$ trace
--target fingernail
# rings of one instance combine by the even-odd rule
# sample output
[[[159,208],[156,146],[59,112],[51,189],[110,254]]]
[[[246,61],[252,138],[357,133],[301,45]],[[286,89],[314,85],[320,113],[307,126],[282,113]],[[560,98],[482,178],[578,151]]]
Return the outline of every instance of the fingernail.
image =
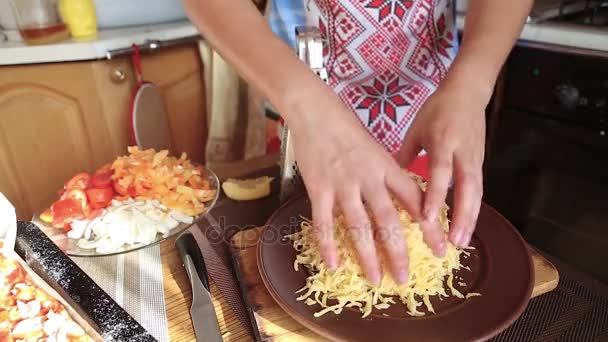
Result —
[[[440,257],[444,257],[446,254],[447,247],[445,241],[443,241],[437,246],[436,255]]]
[[[462,231],[464,232],[460,232],[457,242],[457,245],[460,247],[465,247],[466,245],[467,236],[466,232]]]
[[[329,256],[327,262],[327,266],[329,270],[333,272],[334,271],[337,269],[338,265],[338,261],[337,256]]]
[[[434,208],[426,208],[425,211],[425,217],[426,221],[430,222],[434,222],[437,218],[438,214],[436,209]]]
[[[468,247],[470,243],[471,237],[469,234],[463,234],[463,236],[461,240],[461,247]]]
[[[407,283],[408,279],[408,270],[406,269],[402,269],[397,272],[396,279],[399,284],[403,284]]]
[[[376,271],[372,271],[374,272],[370,272],[369,277],[368,277],[371,284],[375,286],[379,285],[382,277],[380,272]]]
[[[458,230],[460,231],[456,231],[450,234],[451,238],[450,239],[454,245],[459,246],[459,242],[462,234],[462,231]]]
[[[337,265],[335,261],[328,261],[327,265],[329,270],[330,271],[332,272],[336,270],[337,269]]]

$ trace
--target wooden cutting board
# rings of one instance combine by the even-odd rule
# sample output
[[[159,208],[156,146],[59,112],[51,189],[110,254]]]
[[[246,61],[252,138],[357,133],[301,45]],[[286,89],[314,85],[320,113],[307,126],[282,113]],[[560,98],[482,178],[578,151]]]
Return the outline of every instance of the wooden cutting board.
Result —
[[[263,226],[236,233],[231,240],[231,251],[237,277],[240,281],[243,294],[255,331],[257,341],[273,341],[288,342],[319,341],[325,339],[309,330],[290,317],[278,306],[264,286],[258,271],[256,256],[257,242],[263,230]],[[559,276],[557,269],[547,260],[533,249],[530,248],[534,263],[535,281],[532,298],[548,292],[556,288],[558,284]]]

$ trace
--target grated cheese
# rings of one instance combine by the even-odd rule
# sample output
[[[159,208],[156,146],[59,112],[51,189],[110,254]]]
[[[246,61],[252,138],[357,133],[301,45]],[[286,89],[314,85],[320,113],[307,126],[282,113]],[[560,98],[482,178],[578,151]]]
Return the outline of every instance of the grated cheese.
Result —
[[[313,315],[319,317],[330,312],[338,314],[346,307],[359,309],[363,318],[369,316],[373,310],[385,310],[395,303],[394,299],[399,299],[407,308],[407,314],[414,316],[425,316],[424,312],[420,310],[423,305],[428,312],[435,313],[430,298],[438,295],[440,300],[451,295],[460,298],[465,298],[465,296],[453,286],[455,271],[465,267],[460,263],[460,256],[468,256],[471,252],[456,247],[449,242],[445,257],[437,258],[423,240],[423,235],[418,223],[413,221],[407,212],[395,203],[399,213],[408,246],[410,267],[408,284],[399,285],[395,282],[389,272],[385,272],[380,284],[375,286],[367,281],[357,261],[355,252],[348,237],[344,217],[340,214],[335,221],[334,237],[342,263],[335,272],[330,272],[322,259],[313,231],[312,221],[305,219],[300,223],[301,230],[289,236],[292,241],[294,249],[299,252],[294,262],[294,269],[298,271],[300,265],[306,267],[311,274],[306,281],[306,285],[297,291],[299,301],[304,301],[308,306],[319,305],[322,309]],[[446,233],[449,228],[446,205],[441,210],[439,220]],[[482,295],[477,293],[469,293],[466,298]],[[423,191],[426,185],[418,180]],[[384,266],[385,257],[381,255],[381,261]]]

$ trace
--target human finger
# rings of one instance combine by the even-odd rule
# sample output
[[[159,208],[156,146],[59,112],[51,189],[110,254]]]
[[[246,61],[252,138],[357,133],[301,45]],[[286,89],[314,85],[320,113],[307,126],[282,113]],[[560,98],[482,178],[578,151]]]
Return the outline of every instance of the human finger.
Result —
[[[452,174],[452,162],[453,154],[447,150],[434,149],[429,152],[429,178],[424,196],[423,212],[424,218],[424,222],[422,226],[426,242],[437,256],[443,256],[446,250],[445,235],[438,221],[439,212],[444,203]]]
[[[309,192],[311,200],[313,223],[313,230],[319,246],[320,254],[330,270],[333,271],[339,266],[339,258],[334,237],[333,219],[334,193],[327,188],[323,190]]]
[[[393,277],[398,283],[407,283],[408,278],[409,266],[407,243],[401,223],[399,215],[394,205],[386,188],[378,187],[367,190],[364,196],[367,200],[374,216],[376,233],[387,255]]]
[[[474,231],[480,208],[483,190],[481,166],[477,166],[470,162],[461,163],[456,158],[454,171],[455,179],[454,208],[453,220],[451,225],[450,238],[453,243],[461,247],[466,247],[470,242],[471,237]]]
[[[381,277],[381,272],[370,220],[364,206],[358,188],[357,191],[342,191],[339,196],[339,202],[348,227],[349,236],[357,253],[361,267],[369,281],[373,284],[379,284]]]

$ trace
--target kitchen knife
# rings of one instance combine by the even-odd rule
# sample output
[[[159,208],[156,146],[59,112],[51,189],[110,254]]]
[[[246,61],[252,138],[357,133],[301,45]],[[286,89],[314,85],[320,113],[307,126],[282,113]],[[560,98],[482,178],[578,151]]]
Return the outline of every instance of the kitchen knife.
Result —
[[[186,232],[177,239],[175,244],[179,252],[182,259],[192,287],[192,304],[190,312],[197,341],[202,342],[202,341],[209,342],[223,341],[213,304],[210,291],[206,268],[203,257],[194,238],[191,233]]]
[[[0,192],[0,239],[3,240],[3,246],[0,252],[7,255],[13,252],[15,244],[17,231],[17,222],[15,209],[5,196]]]

